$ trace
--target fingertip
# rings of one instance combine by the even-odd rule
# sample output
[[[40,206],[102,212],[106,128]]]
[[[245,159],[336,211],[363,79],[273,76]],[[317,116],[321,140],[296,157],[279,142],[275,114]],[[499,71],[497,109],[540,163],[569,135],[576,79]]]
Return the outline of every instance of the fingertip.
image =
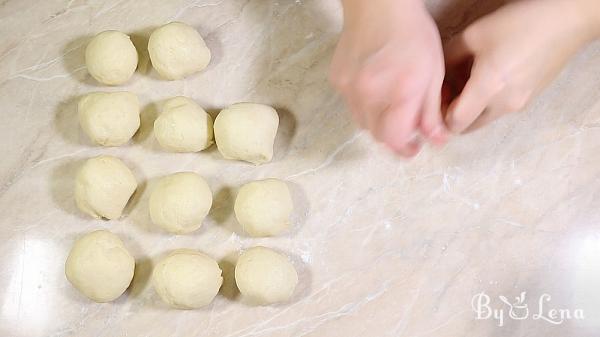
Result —
[[[444,120],[447,130],[452,133],[455,134],[462,132],[463,124],[462,126],[462,121],[458,112],[461,111],[459,107],[460,102],[458,97],[454,101],[452,101],[448,107]]]
[[[446,128],[445,126],[439,125],[433,129],[426,133],[424,132],[425,135],[430,142],[435,145],[438,146],[444,145],[448,141],[449,135],[450,137],[449,132]]]

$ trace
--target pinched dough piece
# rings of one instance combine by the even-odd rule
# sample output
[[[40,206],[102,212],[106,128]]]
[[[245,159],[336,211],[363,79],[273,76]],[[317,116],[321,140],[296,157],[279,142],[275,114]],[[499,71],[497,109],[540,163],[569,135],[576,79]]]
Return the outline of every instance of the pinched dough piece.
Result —
[[[154,134],[161,147],[169,151],[176,152],[195,152],[200,151],[210,146],[213,142],[213,122],[211,116],[195,102],[191,99],[186,97],[179,96],[168,100],[164,103],[162,114],[154,121]]]
[[[95,218],[99,218],[116,219],[120,217],[125,206],[137,187],[137,182],[134,176],[127,166],[120,159],[110,156],[104,155],[88,159],[80,169],[76,177],[75,198],[77,204],[81,211]]]
[[[140,125],[140,113],[139,102],[137,96],[129,92],[95,92],[86,95],[79,100],[78,107],[78,115],[80,124],[83,130],[94,143],[105,146],[118,146],[127,143],[137,131]]]
[[[215,141],[220,152],[226,159],[234,159],[246,161],[256,164],[260,164],[271,161],[273,154],[273,146],[279,123],[279,118],[277,112],[271,107],[266,105],[254,103],[236,103],[223,110],[216,116],[214,127]]]

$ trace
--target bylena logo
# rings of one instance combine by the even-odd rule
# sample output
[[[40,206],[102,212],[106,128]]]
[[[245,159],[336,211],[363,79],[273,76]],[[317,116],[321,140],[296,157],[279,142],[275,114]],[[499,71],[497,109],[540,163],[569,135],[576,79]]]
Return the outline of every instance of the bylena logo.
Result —
[[[537,301],[537,308],[532,307],[531,311],[526,301],[526,292],[521,292],[520,295],[515,297],[513,302],[503,295],[498,296],[498,301],[492,302],[492,298],[483,291],[473,296],[471,303],[476,319],[481,320],[485,320],[492,319],[496,320],[498,326],[502,327],[507,319],[516,320],[524,320],[528,319],[537,320],[542,320],[555,325],[559,325],[568,320],[584,320],[584,313],[582,309],[575,309],[575,310],[560,308],[553,308],[551,305],[551,296],[545,293],[541,295]]]

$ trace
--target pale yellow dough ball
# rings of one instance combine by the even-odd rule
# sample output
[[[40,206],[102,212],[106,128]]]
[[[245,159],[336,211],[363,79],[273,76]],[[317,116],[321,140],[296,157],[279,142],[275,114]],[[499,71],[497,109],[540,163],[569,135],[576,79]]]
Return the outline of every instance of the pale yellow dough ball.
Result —
[[[192,27],[184,23],[178,22],[172,22],[158,28],[152,32],[148,44],[148,49],[151,61],[153,66],[162,77],[169,80],[177,80],[202,70],[209,64],[211,57],[210,51],[199,33]]]
[[[276,110],[269,106],[255,103],[236,103],[222,110],[215,119],[214,128],[215,140],[219,151],[225,158],[246,161],[257,165],[271,161],[273,154],[273,146],[279,123],[279,118]]]
[[[77,240],[74,244],[70,252],[65,265],[65,273],[68,280],[74,287],[87,297],[96,302],[107,302],[115,300],[128,288],[134,275],[135,263],[133,258],[117,235],[105,230],[99,230],[87,234]]]
[[[118,85],[123,84],[128,81],[137,68],[138,58],[138,53],[129,36],[121,32],[113,30],[108,30],[98,34],[88,43],[85,53],[85,60],[88,71],[98,82],[108,85]]]
[[[87,160],[80,169],[77,174],[75,184],[75,201],[80,210],[89,215],[96,218],[116,219],[120,217],[124,209],[130,198],[137,188],[137,182],[133,174],[127,166],[119,159],[115,157],[105,155],[101,155]]]
[[[242,294],[251,301],[257,304],[269,304],[287,301],[291,298],[298,282],[298,276],[296,270],[287,257],[276,252],[268,248],[258,246],[258,247],[251,248],[242,253],[237,262],[235,269],[235,278],[237,286]]]
[[[290,216],[293,209],[293,204],[290,192],[286,182],[272,178],[263,180],[250,182],[244,185],[239,189],[235,202],[234,209],[236,218],[246,232],[252,236],[258,237],[265,236],[272,236],[280,234],[288,228],[290,221]]]
[[[78,115],[81,128],[94,143],[105,146],[119,146],[128,142],[136,132],[140,125],[140,113],[139,102],[137,96],[129,92],[95,92],[88,94],[81,98],[78,104]]]
[[[195,102],[191,99],[186,97],[179,96],[170,99],[165,102],[163,106],[162,112],[154,122],[154,134],[156,139],[163,149],[173,152],[197,152],[203,150],[208,147],[213,143],[213,122],[211,116]]]
[[[154,269],[152,280],[154,288],[163,301],[172,307],[180,309],[193,309],[202,307],[209,304],[214,298],[218,292],[223,282],[222,272],[215,260],[199,252],[189,249],[180,249],[173,252],[159,262]]]
[[[191,172],[179,172],[162,178],[157,182],[151,193],[149,200],[149,209],[152,222],[156,225],[169,232],[177,234],[183,234],[191,232],[198,229],[207,215],[212,205],[212,193],[206,181],[198,174]]]

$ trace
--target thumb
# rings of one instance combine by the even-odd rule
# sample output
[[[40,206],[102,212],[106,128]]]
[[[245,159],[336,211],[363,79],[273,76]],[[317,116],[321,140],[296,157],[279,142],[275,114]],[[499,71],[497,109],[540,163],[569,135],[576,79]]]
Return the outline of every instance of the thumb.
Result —
[[[494,96],[502,89],[503,83],[491,68],[476,59],[471,70],[471,74],[461,93],[450,103],[445,120],[447,125],[450,130],[456,133],[461,133],[470,126],[485,109]]]

